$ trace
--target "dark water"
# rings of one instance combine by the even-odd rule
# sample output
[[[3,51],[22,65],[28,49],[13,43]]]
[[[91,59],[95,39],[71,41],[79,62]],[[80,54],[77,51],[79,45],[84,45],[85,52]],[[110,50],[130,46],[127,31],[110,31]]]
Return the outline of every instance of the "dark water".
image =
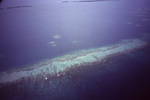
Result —
[[[80,1],[68,0],[67,2],[62,0],[48,0],[42,1],[38,0],[28,0],[24,1],[14,0],[9,1],[3,0],[0,4],[0,71],[6,70],[11,68],[18,67],[43,60],[49,58],[58,57],[69,52],[83,49],[99,47],[113,44],[123,39],[134,38],[142,38],[149,42],[150,30],[150,0],[128,0],[106,1]],[[150,72],[150,58],[149,47],[135,52],[120,56],[110,60],[102,66],[108,66],[102,71],[94,72],[82,78],[82,81],[79,82],[76,87],[76,90],[69,90],[72,91],[78,91],[70,96],[63,98],[66,99],[73,100],[73,98],[76,100],[144,100],[149,100],[150,90],[150,78],[149,80]]]
[[[106,100],[140,100],[144,99],[145,100],[149,100],[150,98],[149,93],[150,95],[150,82],[149,78],[150,74],[149,72],[150,70],[149,66],[150,66],[148,53],[150,49],[150,48],[146,48],[148,49],[140,51],[130,54],[124,55],[120,57],[117,57],[113,59],[109,59],[111,60],[105,65],[103,65],[108,67],[102,71],[105,71],[103,72],[98,72],[91,75],[92,77],[90,80],[86,81],[84,80],[79,86],[79,99],[82,100]],[[107,68],[111,68],[111,70],[107,70]]]

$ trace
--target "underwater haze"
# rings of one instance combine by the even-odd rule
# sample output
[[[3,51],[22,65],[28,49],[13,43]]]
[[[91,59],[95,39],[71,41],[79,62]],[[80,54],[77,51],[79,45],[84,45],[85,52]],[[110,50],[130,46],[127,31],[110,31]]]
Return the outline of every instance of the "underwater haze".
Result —
[[[0,3],[0,100],[150,100],[150,32],[150,0],[1,0]]]

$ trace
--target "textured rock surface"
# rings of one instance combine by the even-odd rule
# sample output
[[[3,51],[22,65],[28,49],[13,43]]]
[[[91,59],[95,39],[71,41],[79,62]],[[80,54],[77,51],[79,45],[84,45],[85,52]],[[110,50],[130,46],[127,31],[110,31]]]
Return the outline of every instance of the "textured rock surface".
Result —
[[[67,96],[67,92],[72,97],[75,88],[77,84],[81,81],[82,77],[82,76],[87,75],[91,73],[95,70],[99,70],[104,69],[102,68],[106,66],[100,66],[105,62],[110,59],[108,58],[112,58],[116,56],[121,55],[125,53],[131,52],[135,50],[140,49],[149,45],[145,42],[138,39],[131,39],[127,40],[124,40],[121,42],[117,44],[100,48],[89,49],[87,50],[83,50],[69,54],[59,57],[39,62],[19,69],[15,69],[3,72],[0,73],[0,86],[2,97],[3,100],[7,100],[11,98],[18,99],[16,98],[30,100],[34,99],[39,100],[43,99],[46,100],[52,99],[63,98],[64,96],[69,98],[69,96]]]

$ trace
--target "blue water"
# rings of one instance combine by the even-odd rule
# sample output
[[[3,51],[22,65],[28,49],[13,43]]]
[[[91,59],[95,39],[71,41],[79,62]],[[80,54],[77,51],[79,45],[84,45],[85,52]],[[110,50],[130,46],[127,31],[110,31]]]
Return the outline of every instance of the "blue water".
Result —
[[[123,39],[134,38],[142,38],[149,40],[148,36],[150,36],[150,0],[127,0],[109,1],[87,2],[74,2],[62,3],[61,0],[51,0],[53,1],[46,0],[44,1],[36,0],[18,1],[20,0],[7,1],[3,0],[0,4],[0,8],[4,8],[0,10],[0,71],[10,69],[16,67],[21,67],[31,63],[40,61],[44,59],[58,57],[69,52],[84,49],[99,47],[110,45],[119,41]],[[78,94],[76,98],[83,100],[110,100],[109,96],[113,98],[113,100],[129,100],[130,96],[132,98],[130,100],[137,100],[138,98],[133,97],[141,94],[141,97],[146,97],[149,92],[150,87],[148,83],[150,83],[148,78],[150,70],[149,69],[149,64],[147,60],[149,59],[148,52],[150,49],[146,47],[146,49],[140,51],[127,58],[131,59],[126,61],[123,60],[119,61],[113,61],[112,60],[113,64],[110,63],[111,66],[119,66],[126,69],[121,69],[116,72],[112,72],[112,75],[107,75],[110,71],[106,72],[106,77],[102,77],[98,72],[92,75],[93,79],[88,81],[86,79],[81,82],[78,86]],[[14,7],[16,6],[32,6],[30,7],[23,7],[17,8],[7,9],[7,7]],[[54,41],[55,45],[48,43]],[[143,57],[143,60],[139,60],[140,57]],[[109,62],[105,65],[109,66]],[[133,71],[135,67],[137,71]],[[148,100],[147,98],[143,100]],[[138,54],[138,56],[134,55]]]
[[[6,8],[0,12],[1,17],[0,22],[1,31],[0,38],[0,54],[4,56],[0,58],[0,64],[1,69],[6,68],[6,69],[12,67],[18,66],[35,61],[41,59],[50,58],[61,55],[68,52],[83,49],[103,46],[105,45],[112,44],[122,39],[132,38],[140,35],[137,34],[149,34],[150,32],[149,26],[150,26],[149,20],[144,21],[141,19],[149,19],[150,15],[149,1],[147,0],[140,1],[140,0],[136,1],[132,0],[133,1],[127,0],[123,0],[119,1],[107,1],[91,3],[56,3],[52,1],[47,4],[43,5],[44,2],[41,1],[37,2],[37,4],[31,1],[31,2],[22,3],[18,2],[13,3],[5,1],[1,2],[1,8]],[[7,7],[11,7],[15,5],[16,6],[24,5],[29,6],[33,7],[26,8],[6,9]],[[47,43],[51,41],[55,41],[57,46],[53,47]],[[51,38],[58,33],[62,37],[58,39]],[[73,41],[78,41],[78,43],[73,43]],[[49,1],[45,1],[46,4]],[[42,2],[41,5],[38,4]]]

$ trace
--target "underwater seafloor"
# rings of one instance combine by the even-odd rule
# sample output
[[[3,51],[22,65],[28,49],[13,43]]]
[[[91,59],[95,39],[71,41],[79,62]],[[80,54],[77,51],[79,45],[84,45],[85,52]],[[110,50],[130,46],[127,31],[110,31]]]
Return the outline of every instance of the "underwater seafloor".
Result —
[[[149,44],[145,47],[135,50],[131,51],[126,50],[127,47],[123,47],[126,51],[126,52],[118,54],[114,56],[113,55],[108,57],[106,55],[106,60],[98,63],[87,62],[87,64],[83,63],[85,59],[86,61],[90,58],[83,58],[88,55],[82,55],[80,52],[78,56],[79,58],[79,66],[75,64],[71,65],[70,69],[67,69],[67,71],[62,71],[62,73],[55,71],[54,73],[49,70],[44,70],[44,61],[36,64],[36,66],[32,68],[32,65],[27,68],[22,68],[6,72],[12,77],[12,81],[6,73],[1,73],[0,78],[1,86],[1,90],[0,92],[2,100],[111,100],[138,100],[142,99],[147,100],[149,99],[150,79],[149,81],[150,72],[149,74],[150,68],[150,61],[149,63],[150,55],[150,49]],[[55,69],[50,70],[58,70],[61,65],[59,62],[66,62],[59,57],[55,59],[58,60],[58,64],[53,63],[58,67]],[[25,71],[30,72],[31,69],[31,74],[27,77],[23,72]],[[68,56],[74,59],[78,59],[70,54]],[[17,76],[18,73],[22,73],[22,77]],[[69,64],[69,61],[63,64],[65,66]],[[38,65],[40,65],[37,69],[37,71],[34,71]],[[104,53],[107,52],[104,48]],[[108,49],[111,50],[113,46]],[[83,50],[87,53],[89,51]],[[65,59],[69,59],[66,56]],[[45,66],[54,67],[48,65]],[[41,71],[37,75],[38,71]],[[49,61],[45,61],[45,63],[47,62]],[[47,72],[45,72],[48,71],[48,75]],[[18,79],[15,78],[18,77]]]
[[[79,93],[79,99],[82,100],[86,99],[89,100],[140,100],[144,99],[145,100],[149,100],[150,98],[149,93],[150,95],[150,79],[148,78],[150,75],[149,70],[150,72],[150,67],[149,69],[150,64],[149,60],[150,58],[149,54],[150,55],[149,51],[150,49],[149,47],[138,51],[122,55],[111,59],[111,57],[108,62],[104,64],[101,65],[103,66],[107,66],[103,71],[105,72],[101,73],[101,71],[97,71],[97,73],[91,74],[91,78],[87,81],[83,79],[83,80],[79,86],[80,86]]]

